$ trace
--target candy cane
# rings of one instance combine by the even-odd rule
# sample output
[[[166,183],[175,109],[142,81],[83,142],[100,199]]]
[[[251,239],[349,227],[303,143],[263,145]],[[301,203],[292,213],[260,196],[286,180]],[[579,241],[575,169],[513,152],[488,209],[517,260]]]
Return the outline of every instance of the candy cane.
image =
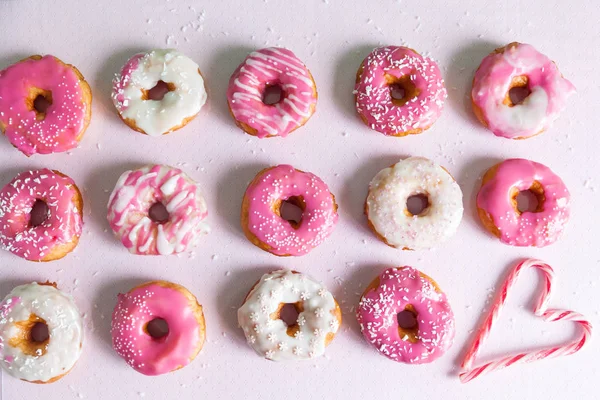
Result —
[[[460,381],[465,383],[483,374],[519,363],[526,363],[546,358],[554,358],[572,354],[580,350],[590,338],[592,331],[592,327],[589,321],[579,313],[569,310],[547,309],[548,304],[552,291],[554,272],[551,266],[541,261],[533,259],[528,259],[518,264],[506,279],[502,287],[499,295],[492,307],[488,316],[481,326],[471,346],[467,352],[461,366],[467,371],[460,373]],[[572,321],[578,323],[581,328],[581,336],[576,340],[565,345],[546,348],[540,350],[522,353],[494,360],[476,368],[471,368],[481,349],[482,345],[488,337],[493,325],[498,318],[501,310],[506,300],[508,292],[515,282],[522,270],[529,267],[536,268],[544,272],[545,284],[535,305],[534,310],[535,315],[541,316],[547,322],[562,321]]]

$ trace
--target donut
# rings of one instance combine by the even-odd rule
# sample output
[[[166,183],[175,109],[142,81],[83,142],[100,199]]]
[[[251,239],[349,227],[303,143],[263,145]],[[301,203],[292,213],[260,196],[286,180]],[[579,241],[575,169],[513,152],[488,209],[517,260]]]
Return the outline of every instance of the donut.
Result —
[[[179,169],[163,165],[153,165],[125,172],[121,175],[109,199],[108,210],[108,221],[115,234],[132,254],[153,255],[167,255],[189,251],[195,246],[201,236],[208,233],[210,229],[204,221],[208,214],[207,206],[198,184],[192,180],[189,176]]]
[[[370,182],[368,195],[365,204],[365,212],[370,227],[381,240],[392,247],[408,250],[419,250],[432,248],[448,239],[455,234],[463,216],[462,192],[458,184],[446,169],[423,157],[410,157],[380,171]],[[420,197],[427,203],[419,215],[413,215],[409,210],[407,204],[411,197]]]
[[[405,266],[397,268],[388,268],[372,281],[363,293],[357,309],[357,317],[363,337],[383,355],[394,361],[410,364],[421,364],[433,362],[444,354],[452,345],[455,332],[454,316],[446,296],[431,278],[412,267]]]
[[[251,52],[231,76],[227,92],[228,103],[230,112],[235,121],[236,125],[249,134],[260,138],[271,137],[284,137],[305,124],[315,111],[317,99],[317,92],[316,85],[308,68],[288,49],[271,47]],[[268,92],[279,94],[279,98],[273,103],[265,98]]]
[[[207,94],[204,81],[199,67],[195,62],[176,50],[170,49],[157,49],[148,52],[134,55],[123,67],[113,81],[112,99],[120,117],[130,128],[147,135],[156,137],[172,132],[185,126],[197,115],[207,100]]]
[[[305,360],[321,356],[334,338],[342,322],[341,309],[331,293],[322,285],[309,277],[296,271],[284,270],[276,270],[262,276],[249,292],[238,312],[238,322],[244,333],[248,343],[258,355],[272,361]],[[291,307],[295,311],[293,317],[285,322],[283,314],[286,307]]]
[[[318,177],[311,173],[298,170],[289,165],[279,165],[261,170],[249,185],[243,198],[242,204],[241,223],[245,234],[249,241],[259,248],[278,256],[300,256],[308,253],[323,242],[332,232],[338,220],[337,207],[334,196],[329,190],[328,186]],[[284,202],[291,203],[302,209],[302,217],[299,222],[287,221],[281,217],[281,207]]]
[[[475,74],[471,95],[473,110],[480,122],[497,136],[513,139],[525,139],[536,135],[550,128],[566,105],[566,99],[576,91],[574,85],[563,77],[554,62],[530,45],[514,42],[497,49],[484,59]],[[520,91],[524,99],[520,99],[515,103],[511,95],[513,89]]]
[[[398,137],[414,134],[418,134],[430,128],[440,115],[447,95],[441,73],[436,62],[429,58],[422,56],[414,50],[406,47],[392,46],[375,48],[363,61],[356,74],[356,83],[354,92],[357,112],[360,117],[368,127],[385,135]]]
[[[177,284],[165,281],[151,281],[135,287],[125,294],[120,294],[112,316],[111,331],[113,348],[133,369],[142,374],[152,376],[168,373],[185,367],[196,357],[202,348],[205,340],[205,323],[202,306],[198,302],[195,296],[185,288]]]
[[[508,159],[487,170],[482,179],[482,184],[477,196],[477,206],[478,214],[485,228],[499,239],[503,243],[515,246],[528,246],[543,247],[555,242],[562,234],[570,215],[570,194],[562,179],[543,164],[523,159]],[[529,191],[537,198],[537,208],[532,211],[520,211],[517,206],[517,197],[521,191]]]
[[[90,87],[78,69],[51,55],[34,55],[6,68],[0,72],[0,132],[4,133],[12,145],[27,156],[35,154],[46,154],[69,151],[77,146],[90,122],[92,94]]]
[[[41,261],[45,262],[60,259],[73,250],[77,245],[82,232],[83,218],[83,201],[80,191],[72,179],[57,170],[44,169],[21,172],[9,183],[0,190],[0,247],[18,256],[30,261]]]
[[[0,304],[0,365],[9,375],[28,382],[42,384],[57,381],[71,371],[82,353],[83,335],[83,319],[71,295],[58,290],[55,283],[34,283],[16,286]]]

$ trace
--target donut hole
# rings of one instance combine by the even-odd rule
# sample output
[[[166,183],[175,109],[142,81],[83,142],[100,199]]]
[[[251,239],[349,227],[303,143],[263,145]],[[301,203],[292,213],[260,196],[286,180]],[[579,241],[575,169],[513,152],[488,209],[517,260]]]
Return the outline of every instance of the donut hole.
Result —
[[[34,112],[36,116],[36,120],[40,121],[45,119],[47,111],[53,103],[52,92],[48,90],[32,87],[29,91],[26,101],[27,109]]]
[[[30,331],[30,337],[32,342],[41,343],[46,342],[49,338],[49,330],[48,325],[44,322],[36,322],[32,327]]]
[[[30,314],[29,318],[25,320],[14,322],[13,324],[16,329],[16,334],[8,340],[8,345],[12,347],[20,349],[24,354],[32,356],[41,356],[45,354],[50,340],[49,328],[45,320],[34,314]]]
[[[280,217],[288,222],[294,229],[298,229],[300,227],[306,205],[304,200],[302,196],[293,196],[289,198],[281,201],[278,207],[277,213]]]
[[[399,107],[403,106],[410,101],[416,98],[421,93],[411,79],[411,75],[404,75],[398,78],[392,75],[386,74],[385,77],[390,93],[391,100],[394,105]]]
[[[513,190],[512,198],[513,206],[519,215],[526,212],[536,213],[543,211],[543,203],[545,200],[544,192],[540,183],[536,181],[529,189],[521,191],[517,189]]]
[[[284,96],[284,92],[282,86],[279,84],[268,84],[265,88],[263,92],[263,98],[262,100],[265,105],[274,105],[278,103],[282,100]]]
[[[169,213],[165,205],[161,202],[155,202],[149,209],[148,213],[148,217],[154,222],[160,224],[167,222],[169,219]]]
[[[416,216],[421,216],[425,215],[430,205],[428,194],[418,193],[408,197],[406,203],[406,208],[405,212],[409,217]]]
[[[414,307],[410,304],[405,307],[406,308],[397,314],[397,320],[399,336],[402,340],[408,341],[414,343],[418,341],[418,333],[419,329],[417,317],[418,315]]]
[[[151,89],[142,91],[142,100],[148,100],[161,101],[167,93],[171,92],[175,90],[175,84],[171,83],[164,82],[163,80],[159,80]]]
[[[529,81],[527,76],[517,76],[512,79],[511,84],[506,96],[504,103],[508,105],[509,107],[513,107],[522,104],[525,100],[531,93],[528,83]]]
[[[169,328],[168,324],[166,320],[162,318],[154,318],[147,323],[144,328],[145,333],[155,340],[160,340],[166,337],[169,333]]]
[[[29,217],[29,227],[36,227],[43,224],[47,219],[49,215],[49,209],[47,204],[44,200],[36,199],[31,209]]]
[[[287,327],[286,334],[291,337],[295,336],[296,332],[298,332],[300,328],[297,321],[300,313],[304,312],[304,307],[302,302],[297,302],[295,303],[280,303],[276,311],[271,314],[270,318],[274,320],[281,320]]]

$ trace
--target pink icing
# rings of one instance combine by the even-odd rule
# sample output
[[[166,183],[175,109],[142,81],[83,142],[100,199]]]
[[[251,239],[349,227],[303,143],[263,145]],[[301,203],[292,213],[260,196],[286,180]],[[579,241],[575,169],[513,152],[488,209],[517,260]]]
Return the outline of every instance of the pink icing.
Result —
[[[539,163],[523,159],[509,159],[500,164],[493,179],[485,183],[481,188],[477,197],[477,206],[489,214],[501,234],[500,239],[503,243],[515,246],[530,246],[543,247],[556,241],[561,235],[570,215],[570,194],[562,180],[547,167]],[[523,191],[530,189],[534,182],[539,182],[543,189],[545,198],[541,212],[524,212],[520,215],[516,212],[511,201],[512,189]]]
[[[432,283],[421,275],[419,271],[411,267],[389,268],[382,272],[379,278],[379,286],[364,294],[358,306],[357,317],[364,337],[370,343],[382,354],[395,361],[413,364],[419,364],[432,362],[444,354],[452,346],[455,330],[454,316],[445,294],[436,291]],[[417,314],[416,318],[418,323],[418,341],[414,343],[399,337],[397,314],[403,311],[407,305],[412,305]]]
[[[15,147],[28,156],[38,153],[43,154],[67,151],[76,147],[78,143],[78,139],[85,127],[85,119],[89,111],[83,100],[83,94],[80,84],[80,79],[70,67],[59,62],[55,57],[48,55],[38,60],[28,59],[13,65],[0,72],[0,125],[5,125],[5,134]],[[43,120],[37,120],[35,111],[30,111],[27,106],[25,100],[29,95],[29,91],[31,87],[52,91],[52,104],[48,109]]]
[[[227,91],[227,96],[230,108],[235,120],[247,125],[256,131],[256,135],[260,138],[275,136],[285,137],[293,130],[303,125],[314,112],[317,100],[316,89],[310,73],[304,64],[289,50],[282,48],[266,48],[250,53],[243,63],[238,67],[231,77]],[[269,85],[279,85],[283,91],[282,99],[274,105],[268,105],[263,102],[264,89]]]
[[[447,95],[441,73],[435,61],[420,55],[411,49],[404,47],[388,46],[374,49],[363,62],[364,69],[355,87],[356,105],[357,112],[366,120],[367,125],[373,129],[386,135],[396,135],[409,131],[419,129],[426,129],[435,122],[442,112],[444,101]],[[402,106],[398,106],[393,103],[389,85],[385,78],[386,74],[398,78],[409,75],[419,94]]]
[[[554,62],[536,50],[533,46],[526,44],[519,44],[515,46],[510,46],[502,53],[493,53],[484,58],[474,77],[472,92],[472,99],[475,105],[480,108],[490,129],[495,135],[508,138],[525,138],[536,134],[550,127],[565,107],[567,98],[575,92],[575,88],[571,82],[563,78]],[[525,75],[528,79],[528,87],[531,93],[522,104],[513,107],[503,104],[513,78]]]
[[[82,210],[78,210],[73,202],[73,198],[77,191],[74,181],[68,177],[60,175],[49,169],[20,172],[15,178],[0,191],[0,245],[5,249],[20,257],[33,261],[40,261],[57,246],[72,242],[81,235],[83,222],[81,215]],[[37,199],[44,201],[48,207],[48,216],[42,224],[35,227],[29,226],[30,213],[33,205]]]
[[[199,348],[203,343],[204,334],[196,316],[195,311],[190,301],[181,291],[154,283],[149,283],[124,294],[119,294],[118,301],[113,313],[111,329],[113,348],[127,363],[137,371],[145,375],[160,375],[188,365],[195,356]],[[169,330],[167,335],[159,339],[154,338],[145,332],[146,324],[156,318],[162,318],[167,322]]]
[[[192,248],[201,234],[208,232],[208,226],[202,222],[208,215],[207,207],[198,185],[179,169],[157,165],[126,172],[121,176],[109,199],[108,212],[108,219],[112,229],[122,242],[133,254],[162,255],[184,252]],[[155,222],[148,217],[149,207],[158,202],[164,203],[169,215],[168,221],[163,223]]]
[[[124,89],[130,85],[132,73],[138,69],[140,59],[144,57],[146,53],[138,53],[130,58],[123,67],[121,71],[117,74],[113,80],[113,86],[112,95],[115,106],[120,113],[128,108],[125,98]]]
[[[249,202],[248,213],[248,230],[263,243],[269,246],[269,251],[279,256],[288,255],[298,256],[306,254],[325,240],[332,232],[337,222],[338,216],[335,203],[327,185],[318,177],[311,173],[300,171],[289,165],[279,165],[262,172],[258,180],[252,183],[246,190],[245,199]],[[294,228],[290,223],[274,213],[271,208],[276,201],[300,196],[304,199],[306,206],[298,228]]]

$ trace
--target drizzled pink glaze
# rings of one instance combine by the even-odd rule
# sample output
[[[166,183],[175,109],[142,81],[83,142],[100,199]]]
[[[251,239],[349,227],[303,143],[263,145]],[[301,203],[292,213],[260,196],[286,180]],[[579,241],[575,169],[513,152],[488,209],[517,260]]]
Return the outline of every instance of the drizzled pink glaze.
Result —
[[[438,292],[430,281],[422,276],[419,271],[411,267],[389,268],[382,272],[379,278],[379,287],[370,290],[362,296],[357,311],[357,317],[364,337],[370,343],[382,354],[395,361],[413,364],[420,364],[432,362],[445,353],[453,343],[455,329],[454,316],[446,297],[444,293]],[[399,337],[397,314],[405,310],[407,305],[412,305],[417,313],[418,329],[418,342],[414,343]]]
[[[208,227],[203,221],[208,215],[207,207],[198,185],[179,169],[161,165],[154,165],[123,173],[119,179],[109,199],[108,212],[108,220],[113,230],[125,246],[134,254],[157,255],[164,255],[188,251],[195,245],[199,236],[209,231]],[[169,220],[164,223],[158,223],[151,220],[148,215],[150,207],[157,202],[162,202],[169,213]]]
[[[327,185],[318,177],[311,173],[300,171],[289,165],[280,165],[261,172],[258,178],[250,184],[245,193],[244,203],[248,202],[248,231],[263,243],[269,246],[269,251],[276,255],[283,256],[288,255],[297,256],[306,254],[319,245],[330,235],[334,228],[338,218],[337,207]],[[272,209],[274,203],[279,200],[284,200],[301,195],[306,205],[299,228],[295,229],[290,223],[274,213]]]
[[[155,282],[151,282],[124,294],[119,294],[118,301],[112,316],[111,330],[113,347],[118,354],[135,370],[145,375],[160,375],[188,365],[196,355],[204,340],[204,333],[193,308],[190,299],[178,290],[170,287],[165,287]],[[157,340],[145,332],[146,325],[155,318],[162,318],[168,323],[169,334]]]
[[[74,182],[71,178],[60,175],[48,169],[21,172],[0,191],[0,245],[5,249],[20,257],[33,261],[40,261],[56,247],[71,242],[81,236],[83,221],[81,216],[82,210],[78,210],[73,202],[73,197],[78,193]],[[37,199],[44,201],[48,207],[48,216],[41,225],[34,227],[29,226],[30,212]]]
[[[570,215],[570,194],[562,180],[547,167],[539,163],[523,159],[509,159],[500,164],[493,179],[485,183],[481,188],[477,197],[477,206],[489,214],[501,234],[500,239],[503,243],[515,246],[530,246],[543,247],[556,241],[561,235]],[[531,212],[527,211],[519,215],[514,208],[511,199],[513,189],[524,191],[530,189],[535,181],[540,183],[544,192],[543,210],[539,212]]]
[[[484,58],[474,77],[472,92],[472,99],[475,105],[481,109],[489,128],[495,135],[512,139],[529,137],[549,128],[565,107],[567,98],[576,91],[574,85],[563,77],[554,62],[531,46],[527,44],[518,44],[514,46],[509,45],[502,53],[493,53]],[[522,104],[511,107],[503,103],[508,92],[513,78],[525,75],[528,79],[528,87],[531,93]]]
[[[311,117],[315,110],[317,98],[316,88],[308,69],[291,51],[283,48],[265,48],[250,53],[243,63],[238,67],[231,77],[227,91],[229,106],[235,120],[244,124],[256,130],[256,135],[260,138],[276,136],[286,137],[291,131],[301,126]],[[263,102],[264,89],[269,85],[279,85],[283,91],[282,99],[274,105],[268,105]]]
[[[5,125],[5,133],[12,145],[28,156],[38,153],[45,154],[67,151],[76,147],[78,143],[78,139],[85,127],[86,115],[89,111],[84,101],[79,78],[69,66],[62,64],[53,56],[48,55],[38,60],[27,59],[11,66],[0,72],[0,126]],[[44,119],[38,121],[34,110],[30,111],[25,101],[31,87],[52,91],[52,103],[47,110]]]
[[[388,46],[374,49],[363,62],[364,69],[355,87],[356,107],[358,113],[366,120],[366,124],[373,129],[386,135],[398,135],[415,129],[426,129],[434,123],[441,114],[444,102],[447,95],[441,73],[435,61],[420,55],[411,49],[404,47]],[[386,75],[390,75],[396,78],[409,75],[412,82],[420,93],[401,107],[393,103]]]

